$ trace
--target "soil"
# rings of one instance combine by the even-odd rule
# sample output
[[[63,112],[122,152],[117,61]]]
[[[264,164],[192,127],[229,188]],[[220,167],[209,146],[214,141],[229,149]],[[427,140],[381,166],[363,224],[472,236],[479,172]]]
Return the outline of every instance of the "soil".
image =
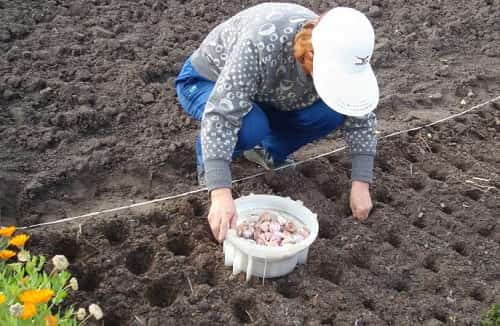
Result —
[[[472,325],[489,304],[500,301],[500,258],[499,197],[500,182],[499,103],[495,103],[440,125],[380,141],[372,192],[375,208],[367,222],[357,223],[348,215],[349,161],[345,152],[235,185],[235,197],[255,193],[277,194],[302,200],[320,219],[320,237],[312,246],[308,264],[277,280],[243,282],[243,276],[230,278],[231,270],[223,265],[222,247],[213,241],[206,220],[208,204],[206,193],[168,202],[145,211],[133,211],[81,221],[81,225],[56,226],[32,231],[31,250],[47,255],[64,253],[72,262],[71,269],[80,280],[81,290],[69,300],[78,306],[97,301],[106,311],[105,325],[235,324],[326,325]],[[182,192],[197,188],[193,143],[199,126],[181,112],[172,83],[182,63],[212,27],[256,1],[93,0],[89,1],[2,1],[0,8],[0,224],[28,225]],[[320,12],[337,5],[353,6],[369,14],[376,28],[377,44],[373,62],[382,91],[377,113],[382,134],[430,122],[500,95],[500,9],[500,1],[328,1],[295,1]],[[296,158],[309,157],[342,145],[341,135],[337,133],[298,152]],[[232,165],[234,177],[242,177],[260,170],[241,160]]]
[[[308,262],[284,278],[263,280],[255,278],[246,284],[243,275],[231,276],[232,269],[223,265],[222,247],[213,240],[205,218],[209,203],[204,194],[171,201],[145,213],[128,213],[112,217],[87,220],[79,226],[32,230],[31,248],[46,255],[65,254],[72,263],[70,269],[79,279],[82,291],[70,296],[70,303],[83,306],[98,301],[106,312],[104,325],[232,325],[243,324],[266,325],[355,325],[474,325],[489,305],[500,300],[500,237],[499,218],[500,160],[498,108],[491,106],[480,111],[421,131],[381,141],[375,170],[377,177],[372,189],[375,209],[367,221],[358,224],[350,215],[347,192],[339,191],[349,187],[349,159],[340,154],[310,162],[296,168],[268,174],[235,186],[235,196],[246,195],[252,192],[288,196],[300,200],[318,215],[320,226],[319,238],[312,245]],[[461,133],[461,124],[468,125],[465,135]]]

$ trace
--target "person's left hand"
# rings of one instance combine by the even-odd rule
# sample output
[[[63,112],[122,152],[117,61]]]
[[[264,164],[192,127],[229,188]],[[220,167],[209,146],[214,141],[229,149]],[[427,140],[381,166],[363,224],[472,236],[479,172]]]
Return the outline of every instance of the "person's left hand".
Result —
[[[351,190],[350,199],[350,207],[353,213],[353,217],[358,220],[362,221],[366,220],[373,206],[369,190],[369,184],[365,182],[359,181],[353,181]]]

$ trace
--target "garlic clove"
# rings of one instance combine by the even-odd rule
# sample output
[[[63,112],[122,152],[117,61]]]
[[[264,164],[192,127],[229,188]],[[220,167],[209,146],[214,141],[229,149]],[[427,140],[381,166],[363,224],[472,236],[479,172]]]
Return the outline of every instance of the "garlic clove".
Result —
[[[295,233],[297,232],[297,228],[295,224],[292,222],[287,222],[284,227],[284,231],[285,230],[291,233]]]
[[[283,226],[288,222],[287,219],[283,218],[285,217],[279,216],[277,218],[277,222],[281,225]]]
[[[259,221],[259,223],[270,222],[272,221],[272,217],[271,213],[267,212],[262,213],[259,217],[258,223]]]
[[[248,229],[248,225],[246,223],[242,223],[237,226],[237,235],[240,237],[242,237],[245,230]]]
[[[261,223],[260,227],[263,232],[269,232],[270,230],[270,223],[268,222],[265,222]]]
[[[276,221],[274,221],[269,224],[269,230],[272,232],[279,232],[281,229],[281,225]]]
[[[270,241],[269,242],[269,246],[275,247],[280,246],[280,241],[278,240],[272,240]]]
[[[298,234],[304,238],[304,239],[308,237],[310,234],[310,232],[307,227],[303,226],[305,227],[303,227],[298,230]]]

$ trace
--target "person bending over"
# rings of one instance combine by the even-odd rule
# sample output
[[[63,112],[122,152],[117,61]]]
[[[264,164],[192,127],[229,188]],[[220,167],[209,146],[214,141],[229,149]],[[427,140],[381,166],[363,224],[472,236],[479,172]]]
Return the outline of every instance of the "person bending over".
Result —
[[[288,3],[263,3],[244,10],[214,28],[203,41],[199,47],[186,61],[176,79],[176,91],[182,107],[193,118],[201,122],[201,131],[195,142],[199,183],[208,186],[211,202],[208,219],[213,235],[220,241],[224,240],[227,230],[236,226],[237,214],[231,191],[232,183],[230,165],[233,158],[240,154],[270,170],[290,162],[288,156],[304,145],[326,136],[342,126],[344,137],[349,146],[352,163],[350,205],[354,217],[360,220],[366,219],[372,207],[369,185],[372,181],[373,165],[377,142],[375,130],[376,118],[373,111],[378,104],[379,92],[377,81],[369,62],[374,48],[374,30],[366,16],[354,9],[342,7],[332,9],[320,16],[305,7]]]

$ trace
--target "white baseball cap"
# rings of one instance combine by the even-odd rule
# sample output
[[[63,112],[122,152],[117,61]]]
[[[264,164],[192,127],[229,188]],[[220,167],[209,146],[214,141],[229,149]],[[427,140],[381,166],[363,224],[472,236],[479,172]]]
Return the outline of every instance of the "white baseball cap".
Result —
[[[375,36],[374,30],[370,22],[364,14],[352,8],[338,7],[328,11],[314,28],[312,34],[312,44],[314,53],[312,77],[317,93],[330,108],[344,115],[359,117],[367,114],[375,109],[379,100],[379,90],[376,78],[369,62],[373,52]]]

